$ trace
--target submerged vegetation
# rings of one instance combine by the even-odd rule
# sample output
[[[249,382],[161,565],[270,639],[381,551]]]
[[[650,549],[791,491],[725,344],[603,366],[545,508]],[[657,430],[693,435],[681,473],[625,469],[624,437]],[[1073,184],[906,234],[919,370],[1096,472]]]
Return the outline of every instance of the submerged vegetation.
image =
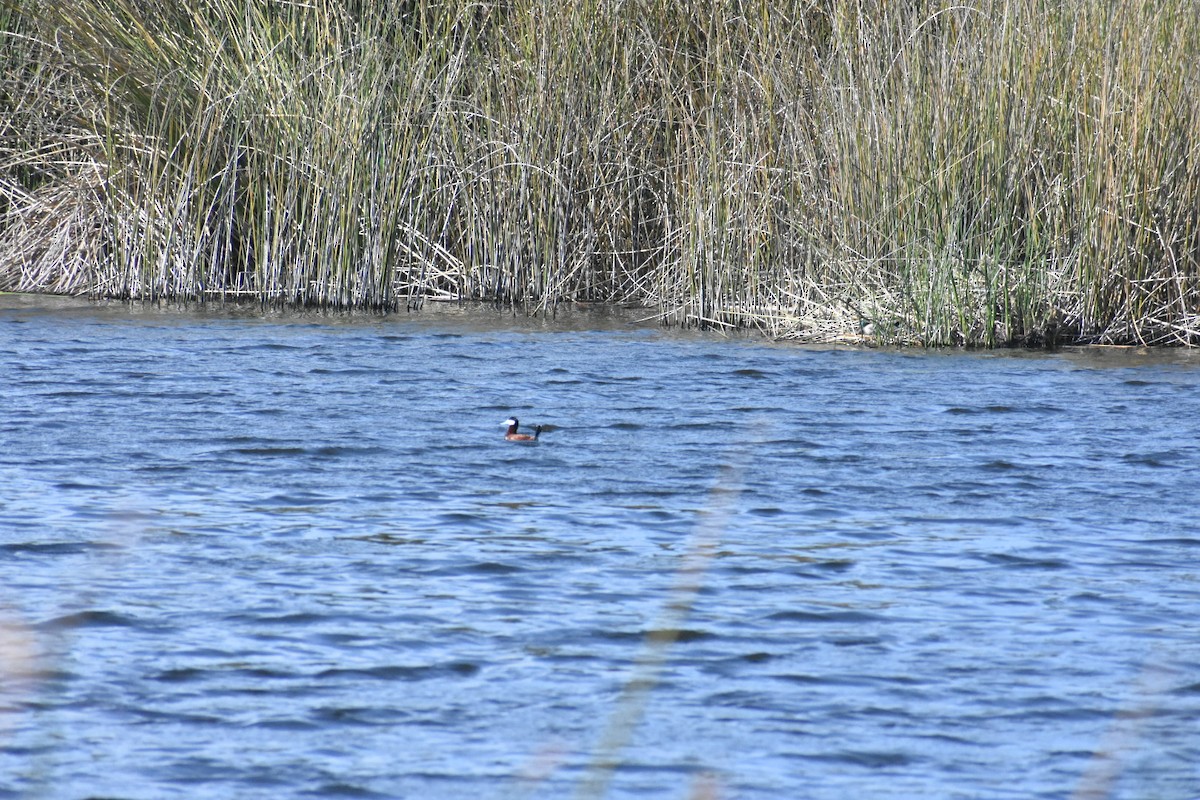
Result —
[[[988,0],[938,5],[912,0],[503,0],[0,0],[0,288],[156,300],[253,300],[270,304],[404,309],[430,298],[483,298],[548,310],[567,300],[654,305],[670,323],[760,327],[772,335],[815,340],[860,335],[883,342],[982,345],[1070,342],[1200,344],[1200,8],[1194,0]]]

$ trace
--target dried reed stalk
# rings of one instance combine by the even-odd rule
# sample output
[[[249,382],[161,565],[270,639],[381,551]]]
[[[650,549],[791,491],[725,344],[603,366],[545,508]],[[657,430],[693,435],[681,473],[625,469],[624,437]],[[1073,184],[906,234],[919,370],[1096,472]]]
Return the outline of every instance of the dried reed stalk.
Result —
[[[549,312],[562,300],[656,304],[676,324],[757,328],[778,337],[967,346],[1072,341],[1195,344],[1200,302],[1200,15],[1192,2],[991,0],[933,10],[911,3],[788,0],[710,3],[517,0],[508,4],[395,0],[368,7],[332,0],[295,4],[254,0],[50,1],[3,6],[4,64],[0,138],[0,286],[147,299],[257,298],[264,304],[391,308],[418,306],[427,297],[489,299]]]

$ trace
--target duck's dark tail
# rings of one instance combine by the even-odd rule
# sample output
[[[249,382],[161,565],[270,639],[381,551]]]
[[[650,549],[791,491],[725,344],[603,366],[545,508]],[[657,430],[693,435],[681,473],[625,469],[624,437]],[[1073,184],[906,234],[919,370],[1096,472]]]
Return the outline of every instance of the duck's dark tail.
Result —
[[[542,430],[542,425],[537,425],[534,429],[534,438],[535,442],[537,440]]]

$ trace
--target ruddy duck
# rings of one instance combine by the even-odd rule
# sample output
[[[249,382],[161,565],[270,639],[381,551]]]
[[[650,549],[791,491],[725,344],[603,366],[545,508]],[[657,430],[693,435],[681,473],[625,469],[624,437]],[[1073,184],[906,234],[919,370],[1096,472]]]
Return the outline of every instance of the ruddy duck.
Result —
[[[531,442],[536,441],[542,430],[542,425],[535,426],[533,435],[518,432],[519,422],[516,417],[511,417],[503,423],[508,426],[505,439],[509,441],[514,441]]]

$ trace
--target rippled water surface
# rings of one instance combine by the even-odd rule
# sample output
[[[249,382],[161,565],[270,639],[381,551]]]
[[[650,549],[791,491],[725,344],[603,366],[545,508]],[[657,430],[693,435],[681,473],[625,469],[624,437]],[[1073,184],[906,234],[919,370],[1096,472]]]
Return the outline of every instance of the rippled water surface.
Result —
[[[221,798],[338,797],[487,798],[1200,798],[1200,355],[1104,350],[1053,354],[950,354],[802,348],[593,321],[554,326],[498,315],[427,314],[379,318],[161,312],[4,297],[0,311],[0,797]],[[510,414],[554,426],[535,447],[504,443],[500,423]]]

